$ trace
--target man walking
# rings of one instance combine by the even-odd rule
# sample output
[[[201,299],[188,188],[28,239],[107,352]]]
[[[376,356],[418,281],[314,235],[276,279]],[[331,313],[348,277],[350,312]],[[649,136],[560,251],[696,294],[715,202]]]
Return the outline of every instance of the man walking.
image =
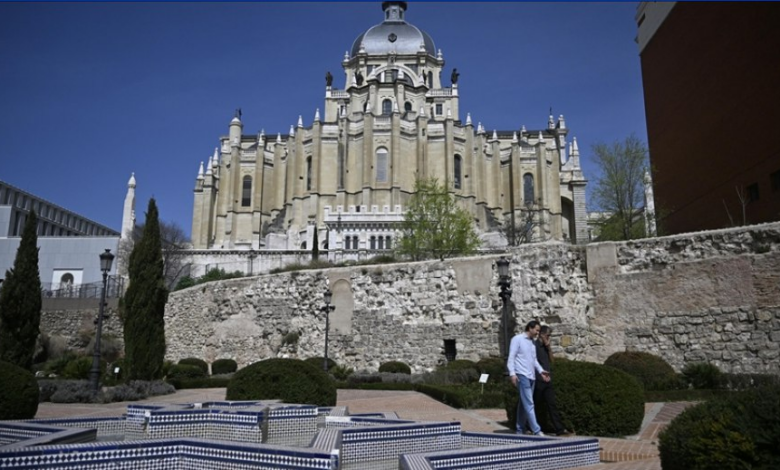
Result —
[[[534,403],[545,402],[556,436],[566,436],[572,434],[563,426],[560,414],[557,409],[554,389],[551,374],[548,381],[538,380],[542,377],[537,374],[537,379],[534,390]],[[537,340],[535,341],[536,347],[537,359],[544,370],[552,373],[552,354],[550,346],[550,338],[553,331],[549,326],[545,325],[541,327]]]
[[[534,341],[540,330],[539,321],[533,320],[526,325],[524,332],[514,336],[510,343],[510,349],[507,361],[507,366],[512,384],[517,387],[519,395],[516,420],[516,432],[524,435],[526,428],[526,420],[533,435],[544,436],[535,416],[533,395],[536,373],[540,375],[543,381],[549,382],[549,373],[543,369],[537,359],[536,348]]]

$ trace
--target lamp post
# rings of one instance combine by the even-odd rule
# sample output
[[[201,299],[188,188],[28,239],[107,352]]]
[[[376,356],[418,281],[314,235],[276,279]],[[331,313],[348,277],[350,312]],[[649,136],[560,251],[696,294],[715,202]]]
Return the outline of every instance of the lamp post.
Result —
[[[331,305],[332,296],[332,292],[328,289],[325,290],[324,297],[325,304],[322,308],[323,314],[324,312],[326,322],[325,327],[325,345],[323,366],[323,370],[328,373],[328,353],[329,331],[329,313],[335,309],[335,305]]]
[[[108,274],[111,269],[112,263],[115,257],[111,252],[110,249],[106,249],[105,252],[99,255],[100,261],[100,268],[103,274],[103,284],[101,293],[101,297],[98,316],[96,322],[96,333],[92,367],[89,374],[90,384],[90,388],[93,394],[97,393],[99,385],[100,365],[100,346],[106,296]]]
[[[257,256],[256,252],[252,249],[251,248],[248,255],[249,267],[249,275],[252,276],[253,274],[253,268],[254,260]]]
[[[506,258],[502,256],[496,263],[499,276],[498,285],[500,288],[500,293],[499,295],[502,301],[502,313],[503,333],[504,345],[502,355],[504,358],[508,358],[509,348],[509,344],[508,329],[510,301],[512,292],[511,287],[511,278],[509,274],[509,269],[510,261]]]

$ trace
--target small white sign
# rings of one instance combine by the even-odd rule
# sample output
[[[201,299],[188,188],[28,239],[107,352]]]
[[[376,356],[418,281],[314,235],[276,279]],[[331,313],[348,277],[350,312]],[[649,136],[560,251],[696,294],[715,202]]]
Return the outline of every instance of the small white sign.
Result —
[[[120,372],[120,367],[115,367],[114,369],[114,373],[117,374]]]
[[[479,381],[479,383],[483,383],[481,384],[487,383],[489,376],[489,374],[481,374]]]

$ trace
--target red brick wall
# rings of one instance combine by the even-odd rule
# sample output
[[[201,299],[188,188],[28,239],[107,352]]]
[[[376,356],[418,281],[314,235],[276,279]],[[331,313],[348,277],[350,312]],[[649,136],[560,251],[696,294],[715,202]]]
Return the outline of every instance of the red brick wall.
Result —
[[[650,154],[653,171],[656,203],[665,233],[678,233],[731,226],[725,204],[737,226],[742,223],[742,211],[735,187],[743,188],[756,182],[759,187],[759,199],[746,207],[747,224],[780,220],[780,190],[771,190],[770,174],[780,170],[780,3],[684,3],[676,5],[641,54],[641,59]]]

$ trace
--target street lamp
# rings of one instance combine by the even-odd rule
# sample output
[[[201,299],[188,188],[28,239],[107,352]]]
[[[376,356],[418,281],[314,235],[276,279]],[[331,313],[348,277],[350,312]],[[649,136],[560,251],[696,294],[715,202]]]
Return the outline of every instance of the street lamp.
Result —
[[[503,357],[508,357],[509,349],[509,344],[508,329],[510,301],[512,292],[511,287],[511,278],[509,274],[509,269],[510,261],[506,258],[502,256],[496,263],[499,276],[498,285],[500,288],[500,293],[499,295],[502,301],[502,313],[504,348],[502,352]]]
[[[325,304],[322,308],[326,320],[325,331],[325,350],[324,355],[323,370],[328,373],[328,352],[329,330],[329,313],[335,309],[335,305],[331,305],[332,296],[332,292],[327,288],[324,294],[324,300]]]
[[[253,268],[254,260],[257,256],[256,252],[252,249],[251,248],[248,255],[249,267],[249,275],[252,276],[253,274]]]
[[[111,252],[110,249],[106,249],[105,252],[99,255],[100,261],[100,268],[103,274],[103,284],[101,293],[101,297],[98,316],[96,322],[96,333],[92,367],[89,374],[90,384],[90,388],[93,394],[97,393],[99,385],[100,365],[100,348],[102,328],[106,295],[108,274],[111,269],[112,263],[115,257]]]

